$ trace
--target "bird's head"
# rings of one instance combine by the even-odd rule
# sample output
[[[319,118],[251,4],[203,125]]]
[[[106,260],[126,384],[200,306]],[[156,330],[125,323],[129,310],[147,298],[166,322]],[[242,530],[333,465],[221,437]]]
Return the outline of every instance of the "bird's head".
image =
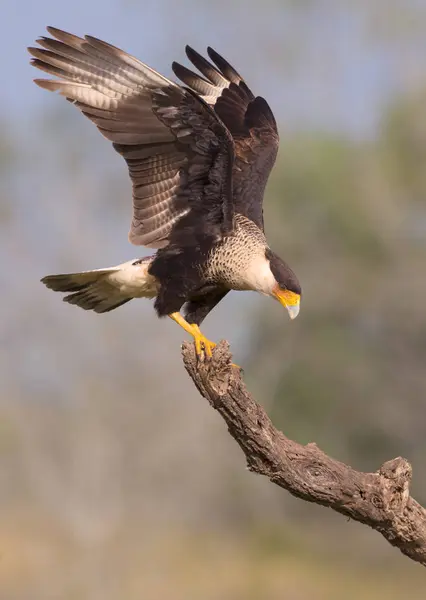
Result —
[[[299,313],[301,296],[301,287],[295,274],[284,261],[268,248],[265,254],[267,261],[269,261],[269,267],[273,277],[274,282],[271,286],[268,294],[278,300],[287,310],[291,319],[295,319]]]

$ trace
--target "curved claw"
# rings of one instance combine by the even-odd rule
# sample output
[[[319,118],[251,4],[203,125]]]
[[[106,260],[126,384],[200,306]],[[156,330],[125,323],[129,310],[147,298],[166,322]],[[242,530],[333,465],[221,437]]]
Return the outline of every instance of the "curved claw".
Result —
[[[207,339],[202,333],[197,325],[192,324],[192,330],[193,328],[192,334],[194,338],[195,345],[197,356],[200,358],[204,352],[206,358],[210,359],[212,356],[212,350],[216,345],[215,343]]]
[[[179,312],[169,314],[169,317],[179,325],[187,332],[193,336],[194,340],[197,357],[200,358],[204,355],[209,361],[212,357],[212,349],[217,345],[205,337],[200,330],[198,325],[188,323]],[[240,366],[233,363],[230,364],[234,367],[243,370]]]

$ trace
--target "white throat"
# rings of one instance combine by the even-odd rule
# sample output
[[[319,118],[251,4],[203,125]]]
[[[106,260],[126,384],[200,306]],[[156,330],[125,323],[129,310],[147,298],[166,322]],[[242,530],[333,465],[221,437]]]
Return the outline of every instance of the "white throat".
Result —
[[[245,272],[247,287],[246,289],[259,292],[267,295],[271,295],[273,290],[276,285],[276,280],[270,268],[270,263],[263,253],[262,255],[255,255],[250,261]]]

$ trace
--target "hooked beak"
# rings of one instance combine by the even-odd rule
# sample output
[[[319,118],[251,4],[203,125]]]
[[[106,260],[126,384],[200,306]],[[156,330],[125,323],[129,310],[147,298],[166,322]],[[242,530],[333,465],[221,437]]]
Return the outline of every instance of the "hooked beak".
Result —
[[[300,295],[290,291],[291,290],[283,290],[279,288],[276,288],[273,293],[273,295],[287,310],[289,315],[292,320],[298,316],[300,309]]]

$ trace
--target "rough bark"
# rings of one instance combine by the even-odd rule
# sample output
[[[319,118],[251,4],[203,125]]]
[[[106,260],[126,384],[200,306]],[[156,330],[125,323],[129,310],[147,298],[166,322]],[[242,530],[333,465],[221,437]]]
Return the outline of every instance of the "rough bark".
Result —
[[[250,471],[266,476],[274,483],[284,488],[296,497],[328,507],[355,520],[368,525],[382,534],[386,540],[410,558],[426,566],[426,510],[410,496],[409,489],[413,469],[406,459],[399,457],[386,462],[374,473],[364,473],[328,456],[314,443],[303,445],[289,439],[280,431],[275,428],[264,410],[248,392],[241,376],[239,369],[231,365],[229,345],[222,341],[215,349],[211,361],[197,361],[193,344],[185,343],[182,350],[184,365],[200,393],[222,416],[232,437],[238,442],[246,457]]]

